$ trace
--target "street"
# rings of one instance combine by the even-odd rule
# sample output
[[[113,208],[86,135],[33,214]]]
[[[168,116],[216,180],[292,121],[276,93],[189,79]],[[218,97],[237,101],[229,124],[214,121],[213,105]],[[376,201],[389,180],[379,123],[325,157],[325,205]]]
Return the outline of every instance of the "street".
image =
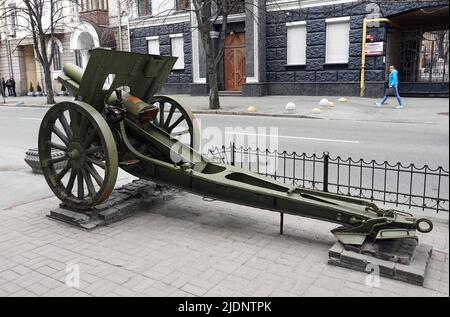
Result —
[[[196,115],[201,121],[202,131],[209,127],[216,127],[223,131],[227,128],[234,129],[238,127],[244,129],[253,128],[257,133],[260,128],[269,135],[270,127],[278,127],[278,152],[282,151],[312,154],[320,154],[328,150],[333,157],[338,156],[344,158],[351,157],[356,160],[362,158],[366,160],[387,161],[392,163],[401,162],[408,165],[412,163],[419,166],[427,164],[431,167],[443,166],[448,170],[449,130],[448,125],[393,123],[365,122],[332,120],[322,120],[260,117]],[[248,141],[254,134],[245,132],[238,132],[239,137],[246,134],[247,138],[236,138],[236,146],[248,146]]]
[[[283,118],[196,114],[202,133],[202,151],[205,152],[215,146],[228,145],[234,134],[237,146],[252,146],[252,141],[258,135],[267,141],[259,146],[263,148],[276,146],[277,151],[282,151],[312,154],[320,154],[325,151],[330,152],[331,156],[351,157],[355,159],[376,160],[380,162],[387,161],[392,163],[401,162],[406,165],[413,163],[420,167],[426,164],[433,168],[441,166],[448,170],[449,126],[444,124],[390,123],[290,118]],[[0,171],[1,175],[0,188],[0,210],[53,195],[41,175],[34,175],[23,160],[27,149],[36,147],[40,121],[47,109],[22,107],[0,107]],[[128,180],[132,177],[123,171],[119,176],[119,182]],[[269,140],[269,134],[277,132],[278,138]]]

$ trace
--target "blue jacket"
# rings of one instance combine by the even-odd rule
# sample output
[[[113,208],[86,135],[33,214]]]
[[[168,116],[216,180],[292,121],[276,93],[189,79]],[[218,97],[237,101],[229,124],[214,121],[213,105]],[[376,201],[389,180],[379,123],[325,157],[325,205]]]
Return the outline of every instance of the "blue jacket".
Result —
[[[393,72],[389,74],[389,87],[397,87],[399,83],[398,78],[398,72],[399,71],[395,70]]]

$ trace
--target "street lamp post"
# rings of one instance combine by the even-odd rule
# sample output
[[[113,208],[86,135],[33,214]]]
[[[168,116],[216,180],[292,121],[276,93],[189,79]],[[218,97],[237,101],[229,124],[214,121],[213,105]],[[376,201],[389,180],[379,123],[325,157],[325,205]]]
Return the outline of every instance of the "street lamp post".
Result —
[[[11,65],[9,55],[9,48],[8,36],[7,32],[2,32],[1,37],[6,39],[6,57],[8,61],[8,68],[9,74],[11,77]],[[0,82],[0,90],[2,95],[3,103],[5,103],[5,92],[3,84],[3,82]]]
[[[2,95],[3,103],[5,104],[6,102],[5,97],[5,93],[3,83],[1,80],[0,85],[0,90]]]
[[[8,63],[9,78],[11,78],[15,75],[14,74],[12,63],[11,51],[10,42],[10,38],[13,37],[12,35],[7,32],[2,32],[2,37],[5,38],[6,44],[6,55]]]
[[[8,60],[9,68],[9,72],[10,78],[14,78],[14,72],[12,62],[12,55],[10,45],[10,37],[12,37],[12,35],[8,34],[6,36],[7,50]]]
[[[9,79],[14,78],[14,71],[12,61],[12,54],[10,44],[10,38],[16,37],[14,35],[7,32],[2,32],[2,37],[4,37],[6,41],[6,52],[8,63]],[[5,103],[5,93],[6,93],[4,89],[3,84],[1,84],[1,90],[3,98],[3,103]]]

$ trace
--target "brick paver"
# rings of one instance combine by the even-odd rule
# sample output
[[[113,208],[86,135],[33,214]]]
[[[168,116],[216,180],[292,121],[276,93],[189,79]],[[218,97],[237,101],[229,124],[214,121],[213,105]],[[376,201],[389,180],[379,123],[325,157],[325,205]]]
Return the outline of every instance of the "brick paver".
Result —
[[[327,265],[328,250],[336,240],[328,231],[335,226],[329,223],[291,216],[285,216],[285,235],[278,235],[278,214],[216,201],[208,202],[197,196],[186,194],[146,212],[138,213],[117,223],[88,232],[45,217],[51,209],[57,207],[59,203],[55,197],[0,211],[0,296],[449,296],[448,222],[439,224],[433,233],[423,237],[421,241],[434,245],[438,250],[433,253],[428,270],[424,288],[380,277],[379,286],[370,287],[366,285],[367,274]],[[66,283],[75,264],[80,270],[80,287],[69,287]]]

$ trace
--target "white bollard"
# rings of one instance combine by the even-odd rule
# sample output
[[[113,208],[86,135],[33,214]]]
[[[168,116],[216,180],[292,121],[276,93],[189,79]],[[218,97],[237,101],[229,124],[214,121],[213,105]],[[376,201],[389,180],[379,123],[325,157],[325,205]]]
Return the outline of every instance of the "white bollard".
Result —
[[[321,107],[327,107],[329,104],[329,100],[325,98],[324,98],[320,100],[319,105]]]
[[[292,102],[288,102],[285,107],[285,110],[288,112],[294,112],[296,109],[296,105]]]

